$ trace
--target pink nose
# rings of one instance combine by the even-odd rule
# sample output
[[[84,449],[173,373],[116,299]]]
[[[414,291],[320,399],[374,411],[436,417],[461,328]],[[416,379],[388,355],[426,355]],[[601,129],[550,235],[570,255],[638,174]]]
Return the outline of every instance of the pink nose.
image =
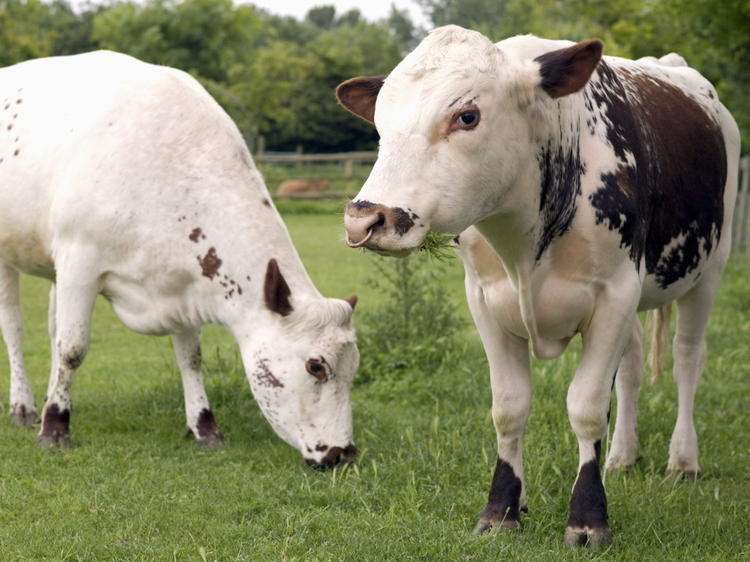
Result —
[[[376,239],[385,235],[401,237],[409,231],[414,225],[414,220],[419,218],[416,213],[396,207],[388,207],[384,205],[362,200],[350,202],[347,206],[344,221],[346,232],[346,242],[351,247],[359,247],[365,245],[369,242],[368,246],[374,245]]]
[[[348,246],[356,248],[364,245],[372,236],[375,232],[385,226],[386,220],[384,212],[375,208],[380,206],[365,207],[357,208],[353,206],[357,204],[350,203],[344,218],[344,223],[346,231],[346,242]]]

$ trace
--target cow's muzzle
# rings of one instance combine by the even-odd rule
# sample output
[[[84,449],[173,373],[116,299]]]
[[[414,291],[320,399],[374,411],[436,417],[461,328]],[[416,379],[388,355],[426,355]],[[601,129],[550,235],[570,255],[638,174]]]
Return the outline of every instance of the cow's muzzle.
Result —
[[[354,462],[358,453],[358,449],[353,443],[349,443],[346,447],[339,447],[337,446],[331,447],[320,461],[308,458],[304,461],[315,470],[324,470],[332,468],[342,463],[349,463]]]
[[[347,206],[344,221],[346,232],[346,242],[349,247],[366,247],[372,249],[379,249],[386,245],[382,243],[387,238],[403,238],[415,225],[415,220],[420,219],[416,213],[397,207],[388,207],[384,205],[363,200],[350,202]]]

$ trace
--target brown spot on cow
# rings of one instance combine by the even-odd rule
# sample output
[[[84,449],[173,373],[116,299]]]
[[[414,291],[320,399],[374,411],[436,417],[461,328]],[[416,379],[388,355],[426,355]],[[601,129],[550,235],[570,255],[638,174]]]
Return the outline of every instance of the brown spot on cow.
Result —
[[[262,204],[265,206],[269,207],[271,206],[270,201],[266,198],[265,197],[262,201]]]
[[[203,235],[202,229],[199,227],[195,227],[191,232],[188,237],[192,242],[197,243],[201,238],[201,237],[205,239],[205,235]]]
[[[20,152],[19,148],[18,150],[17,148],[14,152],[14,156],[18,156]]]
[[[22,103],[22,99],[20,98],[16,100],[16,104],[20,104]]]
[[[197,258],[202,270],[202,275],[210,279],[212,279],[218,275],[218,270],[223,262],[218,256],[214,247],[210,247],[206,255],[202,257],[198,256]]]
[[[277,379],[268,366],[268,359],[259,359],[257,363],[257,369],[254,376],[260,385],[275,388],[283,388],[284,384]]]

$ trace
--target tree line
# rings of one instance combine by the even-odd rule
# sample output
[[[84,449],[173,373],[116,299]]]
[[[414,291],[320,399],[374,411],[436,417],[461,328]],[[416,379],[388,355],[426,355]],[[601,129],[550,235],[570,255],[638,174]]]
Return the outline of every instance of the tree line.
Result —
[[[405,13],[392,6],[389,17],[377,22],[366,21],[357,9],[338,14],[333,6],[314,6],[302,20],[272,14],[248,4],[236,4],[231,0],[114,0],[108,4],[84,4],[75,10],[64,0],[0,0],[0,66],[42,56],[73,54],[103,48],[128,53],[146,61],[182,68],[197,78],[232,116],[252,147],[262,134],[269,149],[290,150],[301,144],[306,151],[319,152],[371,149],[378,143],[374,128],[336,107],[332,91],[339,82],[353,76],[387,74],[425,33]],[[743,132],[750,132],[750,71],[750,1],[741,0],[417,0],[434,26],[452,23],[479,30],[495,41],[520,33],[575,40],[599,36],[604,41],[606,54],[634,57],[678,52],[716,84],[721,96],[740,123]]]

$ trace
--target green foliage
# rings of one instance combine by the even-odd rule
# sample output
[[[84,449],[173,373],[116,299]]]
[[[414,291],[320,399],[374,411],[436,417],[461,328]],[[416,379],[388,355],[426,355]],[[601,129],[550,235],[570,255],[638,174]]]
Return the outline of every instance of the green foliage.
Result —
[[[439,264],[418,254],[399,259],[383,258],[374,262],[374,276],[370,278],[369,283],[379,296],[378,306],[362,314],[358,323],[358,339],[361,356],[361,364],[357,381],[365,382],[377,379],[393,382],[399,379],[425,376],[456,360],[457,356],[466,350],[458,337],[465,325],[441,278],[445,272]]]

